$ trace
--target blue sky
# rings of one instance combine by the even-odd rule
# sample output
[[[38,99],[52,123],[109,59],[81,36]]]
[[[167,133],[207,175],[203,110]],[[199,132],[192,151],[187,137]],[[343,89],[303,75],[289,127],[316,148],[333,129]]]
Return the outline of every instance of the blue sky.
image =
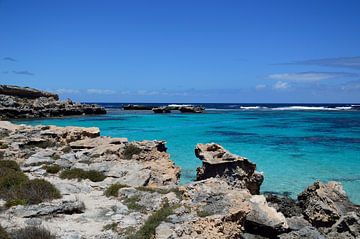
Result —
[[[360,102],[360,1],[333,0],[261,1],[224,0],[188,1],[142,1],[136,0],[122,1],[60,0],[56,1],[0,0],[0,83],[27,86],[58,92],[62,98],[70,97],[78,101],[115,102],[301,102]]]

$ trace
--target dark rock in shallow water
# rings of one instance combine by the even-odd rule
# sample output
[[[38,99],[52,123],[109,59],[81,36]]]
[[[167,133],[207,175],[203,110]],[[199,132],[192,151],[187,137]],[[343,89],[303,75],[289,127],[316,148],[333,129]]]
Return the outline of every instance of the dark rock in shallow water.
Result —
[[[255,171],[256,165],[245,158],[232,154],[228,151],[218,144],[211,143],[209,144],[198,144],[195,149],[195,153],[198,158],[203,161],[203,165],[197,169],[197,180],[201,180],[206,179],[212,177],[219,177],[224,179],[230,184],[234,186],[242,188],[246,188],[253,194],[259,194],[260,186],[263,181],[263,175]]]
[[[99,114],[106,114],[106,110],[102,107],[92,104],[83,104],[75,103],[70,100],[60,101],[58,95],[52,93],[25,87],[21,87],[4,85],[0,85],[0,120],[8,119],[25,118],[59,117],[64,116]]]
[[[271,194],[265,194],[267,200],[270,206],[274,207],[276,210],[283,213],[285,217],[289,217],[298,216],[302,215],[302,211],[300,207],[295,200],[291,199],[290,197]]]
[[[123,110],[151,110],[156,106],[143,105],[139,105],[129,104],[127,105],[123,105]]]

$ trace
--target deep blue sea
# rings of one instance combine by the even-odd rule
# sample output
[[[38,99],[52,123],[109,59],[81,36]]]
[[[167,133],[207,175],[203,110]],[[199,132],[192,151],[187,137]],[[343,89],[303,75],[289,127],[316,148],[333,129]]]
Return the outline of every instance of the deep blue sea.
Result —
[[[176,164],[182,168],[181,183],[189,182],[194,179],[197,167],[202,163],[194,156],[194,148],[197,143],[217,142],[221,144],[232,152],[248,158],[257,164],[258,170],[264,172],[265,180],[262,186],[262,191],[268,191],[289,194],[294,197],[315,180],[328,181],[332,180],[341,181],[353,202],[360,204],[360,106],[355,104],[224,104],[202,104],[207,110],[202,114],[184,114],[180,113],[158,114],[142,111],[123,111],[120,104],[107,103],[102,105],[108,108],[108,115],[76,117],[57,119],[25,120],[15,122],[33,125],[39,124],[65,126],[71,125],[91,127],[90,126],[100,127],[102,135],[118,137],[126,137],[130,140],[157,139],[167,140],[168,151]]]

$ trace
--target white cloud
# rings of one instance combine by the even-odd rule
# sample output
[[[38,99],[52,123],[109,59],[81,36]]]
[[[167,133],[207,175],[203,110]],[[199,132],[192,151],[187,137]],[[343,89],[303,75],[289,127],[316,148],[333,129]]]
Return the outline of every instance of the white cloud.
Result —
[[[117,91],[106,89],[88,89],[85,91],[89,94],[94,94],[109,95],[117,93],[115,92]]]
[[[255,86],[256,91],[257,90],[261,90],[266,88],[267,86],[264,84],[259,84]]]
[[[354,57],[342,57],[332,58],[314,59],[310,60],[298,61],[290,63],[288,64],[307,65],[315,65],[331,67],[344,67],[349,68],[360,69],[360,56],[356,56]]]
[[[80,91],[76,89],[71,89],[63,88],[59,88],[61,89],[56,89],[55,92],[59,94],[76,94],[80,93]]]
[[[354,77],[359,75],[353,73],[339,72],[296,72],[294,73],[284,73],[272,74],[268,75],[269,80],[270,79],[284,81],[288,81],[307,82],[313,82],[317,81],[333,79],[340,78]]]
[[[279,81],[277,81],[273,86],[274,89],[279,90],[283,90],[289,88],[290,86],[287,82]]]

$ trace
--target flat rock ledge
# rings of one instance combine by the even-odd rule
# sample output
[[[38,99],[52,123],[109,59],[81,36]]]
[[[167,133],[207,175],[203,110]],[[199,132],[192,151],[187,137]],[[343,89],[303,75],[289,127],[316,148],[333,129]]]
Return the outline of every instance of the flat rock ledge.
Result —
[[[60,101],[58,95],[56,94],[27,87],[23,87],[8,85],[0,85],[0,120],[10,119],[25,118],[59,117],[64,116],[84,115],[95,114],[106,114],[106,110],[102,107],[92,104],[84,104],[76,103],[70,100]]]
[[[171,161],[164,141],[138,141],[130,142],[125,138],[102,137],[98,128],[94,128],[16,125],[6,121],[0,121],[0,160],[15,160],[20,166],[22,171],[31,179],[45,179],[59,190],[61,198],[32,205],[18,205],[7,208],[0,194],[0,224],[8,232],[28,226],[44,227],[59,239],[115,239],[119,238],[188,239],[223,239],[304,238],[316,239],[329,238],[360,238],[360,208],[350,202],[341,185],[335,182],[324,183],[316,182],[301,193],[296,200],[288,197],[271,194],[259,194],[263,175],[256,172],[256,165],[245,158],[232,154],[217,143],[196,145],[196,156],[202,160],[203,166],[198,171],[198,180],[184,185],[178,185],[181,170]],[[92,170],[104,174],[104,180],[95,182],[89,180],[65,179],[60,177],[62,171],[68,169]],[[60,172],[47,172],[45,167],[56,166],[61,168]],[[153,226],[152,236],[145,238],[143,231]],[[119,187],[108,196],[107,189],[115,184]]]

